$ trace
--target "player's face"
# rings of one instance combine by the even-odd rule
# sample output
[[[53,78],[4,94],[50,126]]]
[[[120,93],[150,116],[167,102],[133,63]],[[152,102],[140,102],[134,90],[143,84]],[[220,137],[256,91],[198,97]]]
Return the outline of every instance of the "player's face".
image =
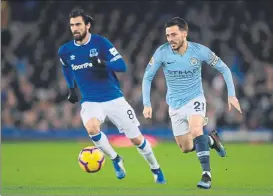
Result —
[[[166,37],[173,50],[178,50],[183,46],[184,42],[186,39],[187,35],[187,31],[179,29],[179,28],[176,24],[175,26],[167,27],[166,30]]]
[[[83,18],[80,16],[74,18],[70,18],[70,25],[71,31],[73,35],[75,40],[77,41],[81,41],[86,37],[89,27],[90,29],[90,24],[85,25]]]

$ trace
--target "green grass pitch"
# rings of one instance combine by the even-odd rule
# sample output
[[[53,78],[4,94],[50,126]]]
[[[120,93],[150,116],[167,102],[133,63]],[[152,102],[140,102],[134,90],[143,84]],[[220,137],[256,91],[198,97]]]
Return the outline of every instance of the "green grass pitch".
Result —
[[[82,171],[79,166],[77,160],[78,154],[83,147],[92,145],[92,142],[66,141],[42,142],[2,142],[1,147],[1,195],[101,195],[244,195],[273,195],[273,144],[230,144],[226,145],[227,151],[227,158],[220,158],[213,149],[211,152],[212,186],[211,190],[205,190],[197,189],[196,186],[201,177],[201,168],[195,152],[187,154],[182,154],[174,142],[163,142],[154,148],[155,153],[164,172],[168,183],[164,185],[155,184],[151,173],[147,164],[134,147],[128,148],[117,148],[117,151],[124,157],[127,174],[126,178],[122,180],[116,179],[111,161],[107,158],[105,165],[100,172],[93,174],[89,174]]]

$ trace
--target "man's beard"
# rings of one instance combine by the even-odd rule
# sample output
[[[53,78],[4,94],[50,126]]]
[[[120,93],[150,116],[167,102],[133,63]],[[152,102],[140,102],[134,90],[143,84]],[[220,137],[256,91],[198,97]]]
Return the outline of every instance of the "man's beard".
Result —
[[[184,44],[184,40],[182,40],[177,47],[172,50],[178,51],[179,51],[179,50]]]
[[[87,33],[87,31],[84,31],[82,35],[79,34],[81,33],[74,34],[76,33],[73,34],[75,41],[80,41],[80,42],[86,37]]]

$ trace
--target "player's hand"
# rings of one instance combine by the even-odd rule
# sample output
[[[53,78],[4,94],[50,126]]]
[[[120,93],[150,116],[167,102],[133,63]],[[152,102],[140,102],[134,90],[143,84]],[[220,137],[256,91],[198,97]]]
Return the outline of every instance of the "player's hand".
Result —
[[[231,111],[231,106],[233,106],[241,113],[242,113],[238,99],[234,96],[229,96],[228,99],[229,111]]]
[[[73,104],[77,102],[78,102],[78,98],[77,93],[76,94],[75,88],[70,88],[69,90],[68,101],[72,103]]]
[[[143,114],[145,118],[152,118],[152,107],[144,106]]]
[[[90,57],[90,60],[94,67],[97,68],[105,68],[106,66],[105,62],[101,60],[96,56],[92,56],[94,57]]]

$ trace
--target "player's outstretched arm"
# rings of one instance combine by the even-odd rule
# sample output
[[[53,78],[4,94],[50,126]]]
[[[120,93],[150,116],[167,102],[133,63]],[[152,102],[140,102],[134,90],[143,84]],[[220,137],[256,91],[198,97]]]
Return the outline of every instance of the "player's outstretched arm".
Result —
[[[70,66],[67,66],[63,64],[62,67],[62,72],[66,81],[68,88],[74,88],[74,78],[72,70]]]
[[[74,103],[78,102],[78,97],[76,91],[74,87],[74,76],[71,67],[69,66],[68,65],[62,57],[62,47],[61,47],[58,52],[59,58],[60,56],[60,61],[62,65],[62,72],[66,81],[67,85],[69,89],[68,101],[69,101],[74,104]]]
[[[206,57],[205,60],[207,64],[213,67],[219,71],[223,76],[226,84],[227,85],[228,95],[228,101],[229,111],[231,110],[231,106],[233,106],[241,113],[242,113],[239,102],[236,96],[234,83],[233,82],[232,74],[228,66],[213,52],[209,49],[205,47],[204,47],[202,51],[204,57]]]
[[[74,88],[74,76],[71,68],[65,60],[64,56],[65,57],[66,56],[65,53],[65,47],[63,46],[61,46],[58,51],[58,56],[59,56],[62,67],[62,71],[67,84],[68,88]]]
[[[143,114],[145,118],[151,118],[152,116],[152,110],[150,96],[151,88],[151,84],[154,77],[157,71],[160,67],[162,63],[161,59],[160,58],[159,51],[157,50],[151,59],[149,63],[146,68],[143,79],[142,84],[142,89],[143,103],[144,107]]]
[[[241,113],[242,113],[240,105],[238,99],[237,100],[236,96],[229,96],[228,99],[229,111],[231,111],[231,106],[233,106]]]
[[[69,66],[67,66],[63,63],[62,68],[63,74],[65,78],[67,85],[69,89],[68,101],[74,104],[74,103],[78,102],[78,98],[74,85],[74,78],[71,67]],[[63,61],[61,59],[61,62],[63,62]]]

